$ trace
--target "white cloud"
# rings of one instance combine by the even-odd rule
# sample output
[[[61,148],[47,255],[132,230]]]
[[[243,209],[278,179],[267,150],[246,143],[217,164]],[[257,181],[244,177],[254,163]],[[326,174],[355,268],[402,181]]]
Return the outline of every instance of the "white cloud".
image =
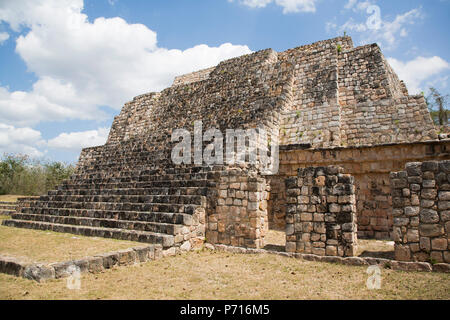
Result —
[[[448,62],[437,56],[427,58],[419,56],[413,60],[405,62],[400,61],[394,58],[388,58],[387,60],[398,75],[400,79],[405,81],[410,94],[417,94],[426,89],[424,86],[424,82],[430,78],[450,68],[450,64]]]
[[[416,8],[402,14],[397,14],[392,21],[384,20],[382,10],[379,6],[373,5],[372,1],[359,1],[349,0],[344,7],[346,9],[351,9],[355,12],[361,13],[364,17],[362,21],[357,21],[352,17],[339,27],[331,28],[333,22],[329,22],[325,25],[327,32],[334,30],[336,34],[341,34],[345,31],[358,33],[362,40],[360,44],[365,44],[377,42],[387,50],[393,49],[397,45],[398,37],[405,37],[409,34],[407,28],[423,18],[423,16],[421,8]]]
[[[316,0],[275,0],[276,4],[283,7],[283,13],[287,13],[308,12],[313,12],[317,11],[315,6]]]
[[[137,95],[152,91],[159,91],[171,85],[175,76],[215,65],[223,60],[252,52],[247,46],[226,43],[216,47],[200,45],[184,50],[171,50],[159,47],[157,43],[157,34],[142,24],[130,24],[120,18],[99,18],[90,23],[83,12],[83,0],[16,0],[11,2],[0,1],[0,21],[7,22],[14,31],[25,30],[26,34],[20,35],[16,42],[16,51],[25,62],[29,71],[34,72],[38,78],[30,92],[11,91],[7,88],[0,86],[0,118],[3,122],[15,125],[32,125],[42,121],[70,119],[101,119],[105,115],[100,111],[100,106],[109,106],[117,110],[127,101]]]
[[[341,33],[344,31],[350,31],[363,32],[367,30],[367,27],[365,23],[356,23],[351,17],[346,23],[339,28],[339,33]]]
[[[272,0],[239,0],[240,3],[244,5],[248,6],[252,8],[262,8],[268,6],[266,5],[272,2]],[[229,0],[229,2],[233,2],[233,0]]]
[[[9,125],[0,123],[0,154],[7,153],[19,153],[28,155],[32,157],[40,157],[44,155],[38,148],[45,146],[45,142],[42,138],[40,132],[35,130],[28,127],[19,128]]]
[[[35,124],[42,121],[61,121],[67,119],[80,119],[84,120],[101,119],[106,117],[104,113],[97,108],[89,98],[76,91],[72,83],[69,82],[65,83],[50,77],[44,77],[34,83],[33,88],[30,92],[20,91],[11,92],[6,88],[0,86],[0,118],[3,122],[11,124],[25,126]]]
[[[83,148],[102,145],[105,144],[109,133],[109,128],[100,128],[97,130],[93,130],[80,132],[62,133],[56,137],[48,141],[48,147],[52,148],[79,151]]]
[[[383,20],[380,34],[380,38],[386,42],[387,42],[389,46],[395,45],[397,33],[401,36],[406,36],[407,32],[404,26],[407,25],[413,25],[417,20],[422,18],[422,14],[420,9],[414,9],[400,15],[397,15],[395,19],[392,22],[384,21]],[[377,34],[377,32],[372,32],[372,36]]]
[[[254,8],[263,8],[274,1],[276,5],[283,7],[283,14],[291,13],[306,12],[315,12],[316,10],[315,3],[316,5],[317,0],[238,0],[238,2],[249,7]],[[229,2],[233,2],[235,0],[228,0]]]
[[[343,7],[346,9],[350,9],[354,7],[358,0],[348,0],[347,4]]]
[[[4,32],[0,32],[0,45],[4,43],[2,42],[4,42],[10,38],[8,37],[10,37],[8,33]]]

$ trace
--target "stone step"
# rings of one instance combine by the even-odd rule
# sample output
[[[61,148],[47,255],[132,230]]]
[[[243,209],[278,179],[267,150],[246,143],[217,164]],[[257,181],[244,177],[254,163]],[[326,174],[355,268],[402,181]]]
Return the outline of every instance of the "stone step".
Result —
[[[132,182],[151,182],[166,181],[189,180],[199,180],[214,179],[215,173],[197,173],[193,174],[184,174],[162,175],[134,175],[114,176],[103,174],[99,174],[95,177],[91,178],[81,175],[77,176],[73,176],[64,183],[74,183],[72,182],[91,184],[106,183],[115,182],[113,183]]]
[[[91,218],[108,219],[123,220],[136,221],[153,222],[175,224],[181,224],[189,226],[193,224],[193,215],[181,213],[157,212],[120,211],[104,210],[68,209],[70,208],[47,208],[25,207],[20,212],[24,214],[37,214],[61,216],[74,217],[82,217]]]
[[[14,210],[0,209],[0,215],[10,215],[16,212],[15,208]]]
[[[193,187],[185,187],[173,188],[165,187],[163,188],[128,188],[106,189],[83,189],[61,190],[52,190],[48,192],[49,196],[54,195],[89,195],[93,196],[98,195],[111,195],[115,196],[122,195],[191,195],[206,196],[208,189],[204,187],[203,188]]]
[[[0,210],[14,210],[16,206],[16,204],[12,205],[8,205],[0,204]]]
[[[78,175],[84,175],[88,177],[95,177],[97,174],[106,173],[113,176],[136,175],[157,175],[180,174],[185,174],[187,173],[192,174],[199,173],[218,172],[223,171],[223,166],[208,166],[202,167],[162,168],[154,168],[156,169],[149,168],[148,163],[144,165],[138,165],[131,167],[128,171],[125,167],[121,167],[118,163],[117,166],[121,170],[111,170],[115,168],[115,164],[104,165],[100,166],[96,166],[85,168],[80,172],[75,173]]]
[[[140,188],[159,188],[174,187],[172,188],[181,187],[213,187],[217,184],[213,181],[203,180],[173,180],[171,181],[162,181],[140,182],[125,182],[119,183],[115,182],[107,183],[99,183],[95,184],[91,183],[79,182],[64,183],[58,186],[57,190],[84,189],[106,189],[127,188],[131,189]]]
[[[193,214],[196,208],[201,206],[197,204],[179,204],[175,203],[171,204],[167,203],[132,203],[126,202],[122,203],[108,202],[81,202],[59,201],[49,201],[42,199],[38,200],[30,201],[30,206],[37,208],[64,208],[87,209],[121,211],[130,211],[153,212],[176,212],[180,213]]]
[[[154,222],[150,222],[127,220],[92,218],[81,217],[63,216],[49,215],[31,214],[17,213],[10,216],[14,220],[21,220],[45,222],[55,224],[59,224],[94,227],[109,228],[142,231],[172,235],[176,235],[181,233],[184,225]]]
[[[41,196],[41,201],[68,202],[96,202],[119,203],[150,203],[181,204],[187,204],[206,205],[206,199],[204,196],[176,195],[49,195],[47,196]]]
[[[18,203],[14,202],[0,201],[0,205],[12,205],[14,206]]]
[[[157,244],[161,244],[165,248],[173,246],[175,243],[175,237],[171,235],[142,231],[107,228],[83,226],[78,226],[52,223],[37,221],[33,221],[9,219],[2,222],[3,225],[13,227],[25,228],[43,230],[50,230],[56,232],[60,232],[69,233],[86,236],[91,236],[109,238]]]

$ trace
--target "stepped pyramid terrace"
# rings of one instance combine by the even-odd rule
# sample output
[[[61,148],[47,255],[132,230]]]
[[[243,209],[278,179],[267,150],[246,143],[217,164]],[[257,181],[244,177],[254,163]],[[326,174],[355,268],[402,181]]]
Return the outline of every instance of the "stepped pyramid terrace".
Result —
[[[142,94],[126,104],[115,118],[105,145],[82,150],[74,175],[45,196],[21,200],[11,218],[2,222],[6,226],[46,230],[159,244],[165,250],[186,251],[208,243],[250,248],[264,248],[269,229],[285,232],[286,252],[308,253],[323,256],[354,256],[359,239],[390,239],[394,241],[396,260],[450,262],[449,244],[450,214],[450,140],[438,135],[423,96],[409,95],[407,88],[394,72],[376,44],[354,47],[350,37],[340,37],[279,52],[268,49],[224,61],[215,67],[176,77],[172,86],[161,91]],[[225,163],[220,165],[173,163],[171,155],[176,142],[171,138],[174,130],[183,128],[193,134],[196,121],[202,121],[203,131],[213,127],[225,134],[227,129],[262,129],[279,141],[279,169],[267,174],[258,164],[245,166]]]

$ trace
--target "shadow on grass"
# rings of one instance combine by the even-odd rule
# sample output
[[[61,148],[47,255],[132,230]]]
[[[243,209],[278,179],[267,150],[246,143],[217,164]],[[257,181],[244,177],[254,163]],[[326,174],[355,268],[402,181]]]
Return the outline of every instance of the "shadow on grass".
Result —
[[[358,256],[361,257],[369,257],[376,258],[393,259],[395,258],[394,251],[364,251]]]

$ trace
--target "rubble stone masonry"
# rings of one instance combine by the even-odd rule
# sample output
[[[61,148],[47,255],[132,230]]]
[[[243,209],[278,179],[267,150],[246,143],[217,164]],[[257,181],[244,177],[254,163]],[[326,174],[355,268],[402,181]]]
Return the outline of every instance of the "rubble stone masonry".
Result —
[[[357,234],[354,177],[343,174],[343,168],[329,166],[327,167],[311,167],[303,169],[298,169],[298,176],[286,179],[286,194],[287,200],[286,213],[286,252],[310,253],[323,256],[353,256],[356,251],[357,239]]]
[[[391,173],[392,192],[393,198],[392,213],[394,220],[395,259],[402,261],[424,261],[434,263],[450,263],[450,161],[441,161],[414,162],[406,164],[405,171]]]
[[[267,49],[220,62],[217,66],[177,77],[171,86],[159,92],[144,93],[127,102],[115,118],[105,145],[82,149],[75,175],[38,199],[25,199],[11,219],[3,221],[5,225],[132,240],[162,245],[165,250],[189,250],[205,241],[226,245],[262,248],[267,228],[289,229],[288,250],[303,251],[313,250],[319,254],[351,255],[354,250],[354,236],[387,239],[393,236],[392,198],[389,172],[401,170],[407,162],[450,159],[449,140],[440,140],[422,96],[410,96],[403,82],[399,80],[376,44],[354,48],[351,37],[338,37],[279,52]],[[280,139],[280,167],[278,174],[266,175],[258,166],[237,168],[231,165],[179,164],[172,163],[171,152],[176,143],[171,138],[175,129],[187,129],[194,137],[194,125],[202,121],[203,131],[216,128],[225,136],[226,129],[264,129],[274,141]],[[298,176],[298,168],[323,167],[329,168],[314,171],[314,178],[325,179],[325,186],[318,185],[307,176]],[[445,260],[444,251],[432,249],[444,242],[430,237],[431,252],[439,261],[438,252]],[[334,194],[336,190],[326,185],[335,183],[349,187],[349,194]],[[286,189],[285,179],[290,177],[306,183]],[[332,173],[329,166],[341,166],[344,172]],[[299,213],[287,213],[293,206],[299,206]],[[411,255],[416,254],[415,247],[408,247]],[[307,192],[295,198],[290,193]],[[302,220],[312,214],[312,221]],[[296,201],[311,201],[307,203],[290,203]],[[308,169],[299,173],[310,175]],[[203,146],[211,142],[203,141]]]

